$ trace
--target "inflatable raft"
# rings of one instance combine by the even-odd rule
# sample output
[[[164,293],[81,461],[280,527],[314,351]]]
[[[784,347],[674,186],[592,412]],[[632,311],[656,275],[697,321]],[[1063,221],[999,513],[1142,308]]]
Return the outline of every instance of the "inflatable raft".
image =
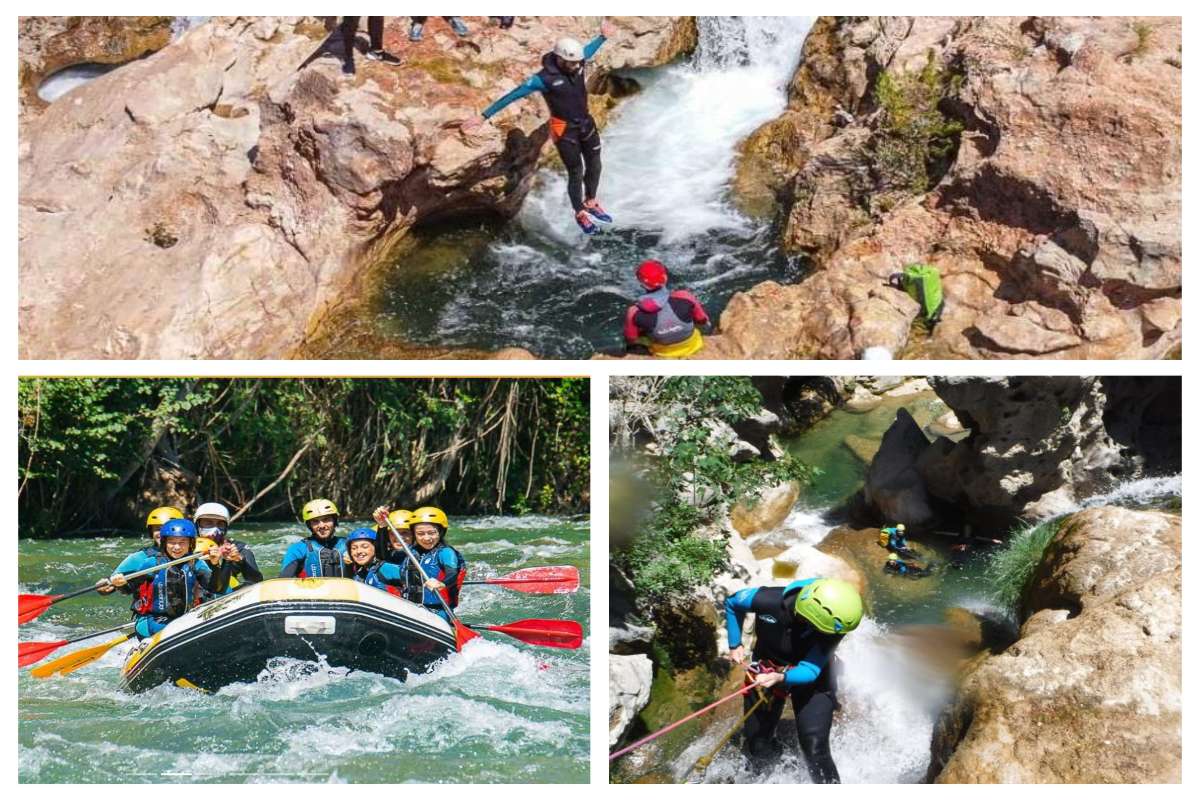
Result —
[[[122,671],[124,688],[137,693],[166,682],[211,691],[231,683],[254,681],[272,658],[283,657],[312,661],[320,654],[332,666],[347,667],[404,679],[409,672],[421,672],[456,650],[454,631],[446,621],[420,606],[361,583],[342,578],[276,579],[247,586],[192,610],[143,642],[129,655]]]

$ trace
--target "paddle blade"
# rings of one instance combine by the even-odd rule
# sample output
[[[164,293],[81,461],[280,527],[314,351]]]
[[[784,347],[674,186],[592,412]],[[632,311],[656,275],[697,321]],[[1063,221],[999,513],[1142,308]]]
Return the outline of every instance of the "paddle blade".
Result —
[[[56,673],[65,675],[96,661],[111,649],[129,639],[131,634],[124,634],[105,643],[71,652],[59,658],[33,669],[30,673],[37,678],[48,678]]]
[[[457,650],[461,652],[464,646],[473,639],[479,638],[479,634],[464,625],[455,618],[455,630],[456,646]]]
[[[572,620],[529,619],[503,625],[482,626],[484,629],[505,634],[529,644],[566,649],[576,649],[581,646],[583,638],[582,625]]]
[[[500,585],[512,590],[533,594],[560,594],[577,592],[580,584],[578,569],[572,566],[548,566],[522,569],[499,578],[488,578],[485,583]]]
[[[19,668],[32,665],[69,642],[62,640],[51,642],[20,642],[18,646],[18,664]]]
[[[24,624],[37,618],[57,600],[62,595],[19,594],[18,599],[18,624]]]

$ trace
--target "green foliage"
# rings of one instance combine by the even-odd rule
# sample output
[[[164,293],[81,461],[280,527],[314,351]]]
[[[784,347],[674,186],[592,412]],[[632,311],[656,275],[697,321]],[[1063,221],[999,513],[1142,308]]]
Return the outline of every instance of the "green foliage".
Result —
[[[1062,517],[1033,526],[1026,526],[1011,535],[1006,545],[992,555],[988,568],[988,576],[996,601],[1004,607],[1013,610],[1017,610],[1029,583],[1044,555],[1046,549],[1060,528]]]
[[[952,75],[938,64],[931,49],[925,66],[918,72],[897,73],[884,71],[879,77],[875,89],[875,101],[880,111],[879,126],[873,135],[866,154],[875,180],[875,193],[899,192],[903,194],[918,195],[929,191],[935,181],[933,176],[943,174],[956,152],[963,125],[948,118],[938,109],[942,101],[958,92],[962,76]]]
[[[728,506],[738,502],[754,503],[763,490],[786,480],[810,481],[815,471],[787,454],[776,460],[756,459],[738,464],[731,458],[729,444],[713,421],[735,423],[759,412],[763,399],[747,377],[674,377],[665,380],[655,401],[656,454],[645,458],[643,471],[655,488],[652,510],[628,544],[614,551],[613,560],[631,580],[639,597],[658,601],[683,596],[696,587],[707,583],[727,565],[726,534],[699,535],[698,531],[714,522]]]
[[[20,533],[41,536],[88,527],[136,527],[148,504],[159,504],[157,471],[171,469],[185,493],[239,507],[276,479],[303,448],[294,470],[253,507],[252,517],[289,518],[298,504],[314,495],[330,496],[349,514],[366,514],[378,503],[438,502],[457,512],[572,511],[586,508],[590,474],[587,380],[407,379],[21,379],[18,391]]]

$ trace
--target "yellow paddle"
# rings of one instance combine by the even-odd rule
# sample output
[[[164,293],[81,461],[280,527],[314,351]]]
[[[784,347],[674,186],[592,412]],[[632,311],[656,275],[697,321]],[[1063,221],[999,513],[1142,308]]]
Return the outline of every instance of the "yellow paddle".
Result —
[[[111,649],[127,640],[132,636],[133,632],[129,631],[105,643],[75,651],[31,670],[32,676],[43,679],[51,677],[55,674],[66,675],[87,665],[99,659]]]

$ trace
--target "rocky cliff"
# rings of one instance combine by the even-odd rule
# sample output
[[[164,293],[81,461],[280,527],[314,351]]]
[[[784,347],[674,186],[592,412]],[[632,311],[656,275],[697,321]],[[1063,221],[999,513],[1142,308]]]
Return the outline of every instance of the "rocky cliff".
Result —
[[[1049,548],[1025,597],[1020,639],[1000,654],[985,658],[966,676],[953,703],[942,715],[935,730],[929,778],[937,782],[1074,783],[1168,783],[1182,780],[1182,610],[1181,519],[1175,515],[1107,507],[1080,512],[1067,518]]]
[[[790,85],[788,111],[750,137],[742,166],[758,182],[764,174],[782,198],[783,246],[809,256],[812,273],[797,285],[762,284],[732,298],[703,358],[857,358],[873,346],[907,357],[992,358],[1160,358],[1181,346],[1181,21],[1177,18],[1089,17],[826,17],[817,22],[805,45],[803,62]],[[949,155],[908,166],[928,179],[927,185],[897,189],[893,174],[896,151],[911,152],[914,141],[894,134],[903,108],[882,109],[876,92],[883,74],[943,81],[935,111],[963,129]],[[946,315],[930,336],[909,337],[919,307],[907,296],[886,286],[888,275],[915,261],[933,264],[944,278]]]
[[[498,31],[475,19],[476,37],[461,42],[434,31],[416,46],[392,23],[384,43],[405,60],[398,69],[360,58],[356,77],[342,77],[337,59],[318,58],[299,70],[327,36],[317,17],[217,17],[145,59],[133,61],[46,106],[25,102],[19,125],[20,355],[27,358],[267,358],[288,356],[339,310],[343,299],[415,224],[460,215],[512,215],[525,195],[547,136],[543,108],[529,102],[505,111],[475,139],[465,139],[455,125],[524,79],[559,35],[587,35],[598,28],[599,17],[521,18],[514,31]],[[662,64],[695,46],[695,24],[690,18],[614,18],[619,34],[598,54],[595,89],[602,92],[610,69]],[[29,30],[21,51],[49,52],[51,41],[33,41],[45,27]],[[593,97],[598,113],[615,101],[610,95]]]

